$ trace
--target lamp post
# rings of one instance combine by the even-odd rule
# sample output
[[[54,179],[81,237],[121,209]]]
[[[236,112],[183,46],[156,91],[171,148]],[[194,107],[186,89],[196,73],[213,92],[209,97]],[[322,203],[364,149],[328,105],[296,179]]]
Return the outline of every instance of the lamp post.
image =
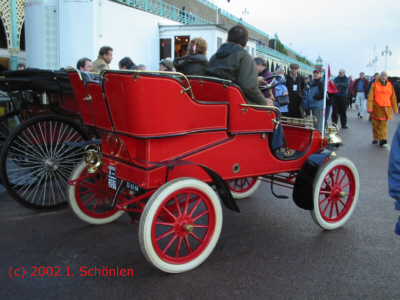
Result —
[[[370,61],[367,66],[368,70],[369,79],[371,79],[371,69],[373,66],[373,65]]]
[[[244,19],[245,22],[246,20],[246,15],[250,14],[249,13],[249,12],[246,7],[245,9],[242,13],[242,15],[244,15],[243,19]]]
[[[372,59],[372,62],[374,66],[374,73],[376,73],[376,65],[378,60],[376,55],[373,61]]]
[[[384,56],[386,56],[385,59],[385,72],[387,68],[387,55],[389,54],[390,57],[392,54],[392,53],[388,48],[388,46],[386,46],[386,49],[382,51],[382,56],[386,55]]]

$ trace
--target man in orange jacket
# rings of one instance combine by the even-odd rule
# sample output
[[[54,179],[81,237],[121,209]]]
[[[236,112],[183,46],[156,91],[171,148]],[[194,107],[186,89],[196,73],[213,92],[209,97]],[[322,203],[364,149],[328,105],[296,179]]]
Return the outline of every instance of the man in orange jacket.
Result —
[[[380,73],[380,76],[375,81],[372,85],[368,97],[368,111],[372,120],[373,137],[374,139],[372,143],[377,145],[379,140],[379,146],[384,146],[387,142],[387,120],[392,120],[392,109],[394,113],[398,113],[397,101],[393,86],[387,79],[387,73],[384,71]]]

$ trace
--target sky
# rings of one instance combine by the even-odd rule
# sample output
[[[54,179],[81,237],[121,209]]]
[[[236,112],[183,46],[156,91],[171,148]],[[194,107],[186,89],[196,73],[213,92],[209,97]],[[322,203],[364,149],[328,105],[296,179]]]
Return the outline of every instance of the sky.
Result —
[[[277,34],[281,42],[301,54],[314,63],[319,55],[324,61],[330,64],[332,75],[338,74],[340,69],[345,69],[347,76],[359,77],[359,73],[363,71],[366,75],[385,70],[385,57],[381,52],[387,48],[393,52],[391,56],[387,55],[387,65],[386,70],[389,76],[400,76],[400,0],[300,0],[229,0],[214,0],[214,4],[239,18],[243,17],[244,21],[266,33],[272,38]],[[375,55],[378,59],[374,67],[368,68],[368,64],[373,62]],[[242,14],[246,10],[249,14]]]

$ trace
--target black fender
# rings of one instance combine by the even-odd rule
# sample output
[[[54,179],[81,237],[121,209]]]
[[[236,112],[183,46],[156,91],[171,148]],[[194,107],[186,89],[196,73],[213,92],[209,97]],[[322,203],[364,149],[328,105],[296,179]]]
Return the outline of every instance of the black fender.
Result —
[[[332,151],[325,149],[321,149],[308,157],[307,161],[304,164],[300,170],[296,178],[293,191],[293,200],[297,206],[306,210],[310,210],[314,209],[313,194],[313,185],[315,180],[315,176],[325,160],[329,157]]]
[[[155,165],[167,167],[168,168],[166,181],[168,181],[168,172],[170,169],[184,165],[195,165],[201,167],[209,176],[212,180],[222,201],[227,208],[236,212],[240,212],[240,210],[235,202],[228,185],[222,178],[218,173],[206,166],[188,161],[184,160],[173,160],[175,161],[155,162],[149,162]]]

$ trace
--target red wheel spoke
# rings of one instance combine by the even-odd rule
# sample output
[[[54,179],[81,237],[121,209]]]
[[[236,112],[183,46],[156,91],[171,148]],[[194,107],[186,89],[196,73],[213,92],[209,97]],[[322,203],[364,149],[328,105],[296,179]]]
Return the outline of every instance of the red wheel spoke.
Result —
[[[90,189],[90,190],[79,192],[80,195],[86,195],[84,194],[94,193],[93,189]]]
[[[193,214],[195,210],[196,210],[202,199],[200,198],[199,198],[191,210],[188,215],[189,215],[191,218]]]
[[[175,195],[174,199],[174,203],[175,201],[176,208],[178,212],[177,215],[180,216],[181,214],[181,213],[178,201]]]
[[[167,226],[172,226],[170,227],[174,226],[174,223],[161,222],[157,222],[154,224],[158,225]]]
[[[161,208],[174,219],[176,219],[176,215],[175,217],[169,210],[167,210],[165,206],[163,208]]]
[[[184,214],[187,214],[187,211],[189,203],[189,195],[191,194],[187,193],[186,196],[185,205],[184,210]]]
[[[341,188],[343,189],[350,185],[352,183],[350,181],[348,182],[342,187]]]
[[[329,201],[322,213],[323,214],[325,214],[328,208],[331,207],[332,203],[333,202]]]
[[[180,235],[179,237],[176,251],[175,258],[178,258],[179,256],[180,248],[182,240],[182,238]]]
[[[97,207],[98,204],[101,199],[101,198],[98,197],[96,201],[92,210],[93,213]],[[104,204],[103,205],[104,207]]]
[[[340,174],[340,169],[338,169],[337,172],[335,182],[336,186],[339,182]]]
[[[193,224],[193,227],[196,228],[208,228],[211,226],[207,225],[199,225]]]
[[[329,196],[320,201],[320,204],[326,203],[325,202],[330,200],[331,198],[331,196]]]
[[[325,176],[324,181],[331,190],[332,186],[327,180],[327,176],[326,178]],[[331,179],[331,181],[332,181],[332,180]]]
[[[162,235],[156,238],[156,241],[158,241],[167,236],[175,232],[175,231],[176,230],[172,229],[168,231]]]
[[[342,200],[342,199],[339,200],[340,202],[344,207],[344,208],[347,207],[347,203],[344,203]],[[348,194],[347,193],[347,195],[348,195]]]
[[[96,197],[95,193],[93,196],[88,199],[84,204],[83,202],[83,206],[85,206],[90,202]]]
[[[186,246],[189,253],[190,255],[192,253],[188,238],[188,236],[186,236],[184,237]]]
[[[165,253],[169,248],[178,236],[175,234],[168,243],[162,252],[165,254]]]
[[[335,204],[336,212],[336,216],[339,216],[339,209],[337,201]]]
[[[341,186],[343,182],[346,178],[347,178],[346,173],[345,173],[341,180],[340,179],[339,186]]]
[[[190,236],[191,235],[197,240],[201,243],[204,241],[202,240],[196,235],[192,232],[190,232]]]
[[[194,217],[192,217],[193,220],[197,220],[198,219],[206,214],[207,214],[210,212],[207,210],[203,212],[198,215],[197,215]]]

